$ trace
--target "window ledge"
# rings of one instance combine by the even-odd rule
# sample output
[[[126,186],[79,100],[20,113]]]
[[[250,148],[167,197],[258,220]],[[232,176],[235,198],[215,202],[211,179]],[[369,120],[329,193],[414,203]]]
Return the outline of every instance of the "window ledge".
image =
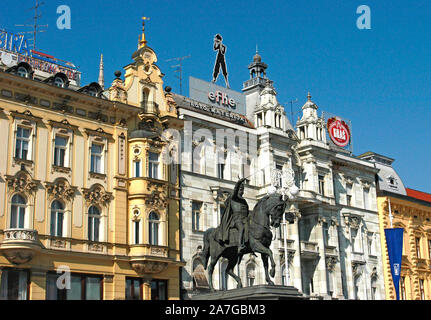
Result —
[[[27,166],[31,166],[33,165],[33,161],[31,160],[23,159],[16,157],[13,158],[15,163],[18,164],[23,164]]]
[[[89,172],[91,178],[94,178],[104,180],[106,178],[106,174],[99,173],[93,172]]]
[[[59,166],[56,165],[52,165],[52,170],[56,172],[66,173],[70,173],[71,172],[71,168],[67,167]]]

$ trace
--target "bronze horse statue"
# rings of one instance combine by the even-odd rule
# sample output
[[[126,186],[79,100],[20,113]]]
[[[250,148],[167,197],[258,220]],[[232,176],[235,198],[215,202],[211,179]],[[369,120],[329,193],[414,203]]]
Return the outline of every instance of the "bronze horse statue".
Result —
[[[212,275],[217,261],[222,257],[227,259],[228,263],[225,274],[233,277],[237,283],[237,289],[242,287],[241,278],[233,272],[234,267],[240,263],[244,254],[251,253],[260,253],[264,265],[266,281],[270,285],[275,285],[270,278],[275,276],[275,262],[270,247],[273,235],[269,227],[277,228],[280,226],[281,220],[286,208],[287,202],[283,200],[282,196],[277,194],[272,194],[264,197],[258,201],[254,208],[249,214],[246,220],[247,225],[245,235],[245,249],[238,253],[238,232],[235,228],[231,228],[229,232],[229,239],[231,239],[228,244],[217,241],[215,235],[218,228],[209,228],[204,234],[204,247],[201,254],[205,270],[208,266],[209,289],[214,292],[212,280]],[[294,218],[293,213],[286,213],[286,219],[293,224]],[[268,272],[268,256],[271,262],[271,268]],[[211,256],[211,261],[208,265],[209,259]]]

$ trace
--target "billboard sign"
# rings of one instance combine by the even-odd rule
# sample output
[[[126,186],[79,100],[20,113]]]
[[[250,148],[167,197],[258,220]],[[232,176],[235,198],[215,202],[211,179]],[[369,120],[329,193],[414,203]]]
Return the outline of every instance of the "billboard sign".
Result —
[[[231,90],[232,89],[225,88],[214,83],[205,81],[193,77],[189,77],[189,95],[191,99],[195,100],[214,107],[225,109],[226,111],[230,111],[244,115],[246,114],[245,96],[242,93]]]
[[[8,67],[12,67],[22,62],[26,62],[36,71],[47,72],[45,73],[54,74],[60,72],[64,73],[68,78],[70,80],[75,81],[79,85],[81,73],[78,70],[76,66],[69,62],[58,59],[50,55],[29,49],[27,40],[25,36],[20,34],[16,35],[0,29],[0,63]]]

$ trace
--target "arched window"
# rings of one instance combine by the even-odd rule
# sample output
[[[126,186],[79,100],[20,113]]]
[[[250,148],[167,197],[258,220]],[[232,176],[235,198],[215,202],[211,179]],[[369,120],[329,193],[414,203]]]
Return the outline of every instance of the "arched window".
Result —
[[[134,236],[133,241],[134,244],[139,244],[141,243],[140,238],[140,230],[141,220],[137,220],[133,221]]]
[[[247,282],[247,286],[253,286],[255,282],[255,265],[254,263],[250,263],[247,265],[246,272]]]
[[[88,93],[90,96],[96,97],[97,95],[97,91],[94,87],[90,87],[92,88],[89,88]]]
[[[64,210],[64,206],[60,201],[56,200],[52,202],[51,207],[51,222],[50,227],[51,235],[53,236],[62,237],[63,235],[63,230]]]
[[[27,78],[29,77],[29,73],[27,69],[25,67],[21,66],[17,68],[17,74],[18,76]]]
[[[151,212],[149,216],[149,243],[152,245],[159,245],[159,223],[160,223],[158,214],[154,212]]]
[[[100,214],[100,210],[95,206],[91,206],[88,211],[88,239],[91,241],[99,241],[100,221],[101,216]]]
[[[25,228],[26,212],[26,199],[22,196],[18,194],[17,194],[12,197],[11,204],[11,219],[10,228]]]

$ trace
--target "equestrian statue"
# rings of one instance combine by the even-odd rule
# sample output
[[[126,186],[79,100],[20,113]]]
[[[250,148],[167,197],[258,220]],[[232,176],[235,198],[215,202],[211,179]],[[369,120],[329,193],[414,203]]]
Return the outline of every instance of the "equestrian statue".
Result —
[[[237,283],[237,288],[242,288],[242,283],[240,277],[233,272],[235,266],[240,264],[243,255],[250,253],[260,253],[265,271],[265,276],[266,280],[269,285],[275,285],[270,278],[275,276],[275,263],[270,246],[273,235],[269,227],[277,228],[279,227],[288,202],[283,200],[283,196],[276,193],[270,194],[265,196],[259,200],[251,212],[245,199],[243,198],[245,177],[236,183],[233,193],[228,197],[225,203],[225,209],[222,215],[220,225],[216,228],[210,228],[205,231],[204,236],[204,247],[201,253],[203,264],[208,271],[209,289],[214,292],[212,280],[212,276],[216,263],[221,257],[226,258],[228,262],[225,274],[233,277]],[[286,213],[286,218],[289,223],[293,223],[294,219],[293,213]],[[268,257],[271,262],[271,269],[268,271]]]

